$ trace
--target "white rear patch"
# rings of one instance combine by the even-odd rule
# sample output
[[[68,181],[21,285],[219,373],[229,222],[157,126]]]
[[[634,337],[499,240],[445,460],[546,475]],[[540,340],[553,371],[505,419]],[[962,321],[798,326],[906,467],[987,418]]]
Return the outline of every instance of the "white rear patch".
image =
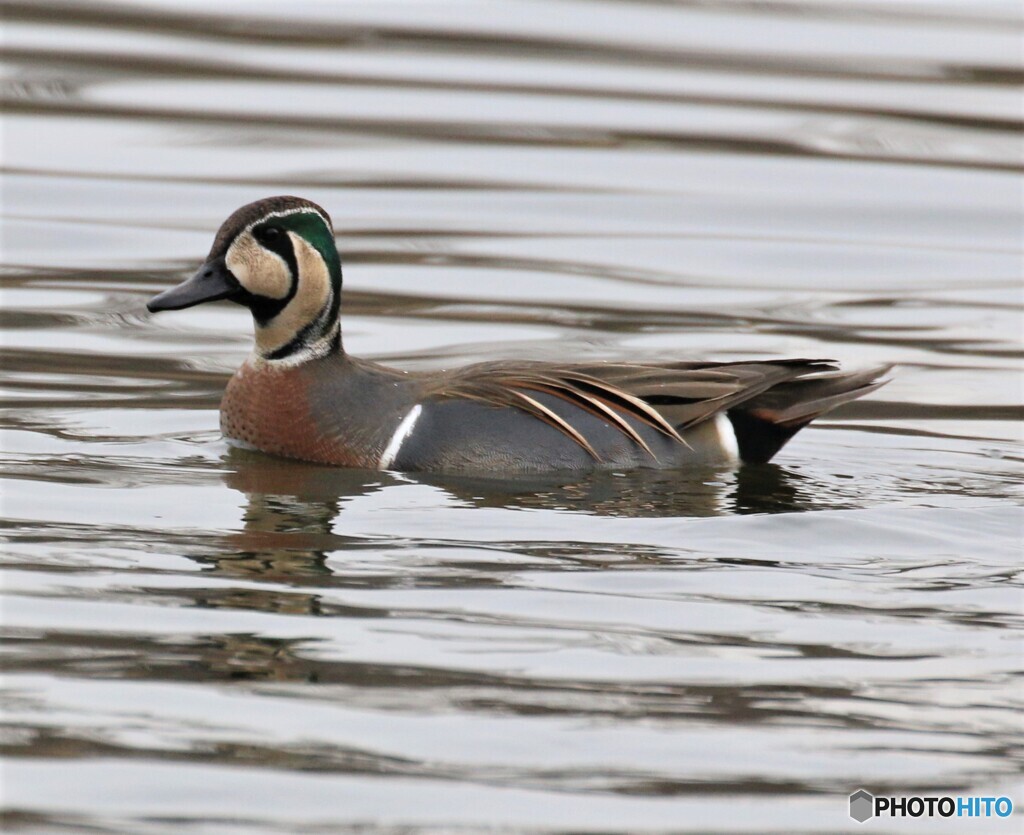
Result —
[[[739,460],[740,456],[738,443],[734,428],[727,415],[723,413],[720,413],[715,416],[715,426],[718,436],[721,450],[726,453],[731,460]]]
[[[422,411],[422,405],[416,404],[406,415],[396,429],[379,460],[378,469],[383,470],[388,470],[396,458],[403,444],[411,434]]]

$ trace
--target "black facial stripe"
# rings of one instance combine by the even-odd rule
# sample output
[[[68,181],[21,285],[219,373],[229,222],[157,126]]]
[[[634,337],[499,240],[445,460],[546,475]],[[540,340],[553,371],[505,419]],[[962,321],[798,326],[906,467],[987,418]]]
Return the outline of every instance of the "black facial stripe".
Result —
[[[262,327],[266,325],[283,310],[288,300],[275,300],[253,295],[243,290],[238,299],[239,302],[249,307],[257,324]]]
[[[271,238],[267,238],[261,235],[261,230],[275,225],[272,218],[268,223],[253,228],[252,233],[260,245],[278,255],[286,262],[291,278],[288,291],[283,299],[271,299],[251,294],[247,291],[243,291],[243,296],[239,300],[250,308],[257,323],[261,326],[265,326],[291,302],[297,293],[299,274],[297,262],[291,237],[283,232]]]
[[[302,349],[315,340],[313,333],[323,320],[319,317],[298,332],[298,333],[291,341],[267,355],[267,359],[273,360],[282,359]]]
[[[283,359],[300,350],[304,345],[302,334],[280,348],[265,356],[267,360],[276,360]]]
[[[274,237],[262,237],[260,233],[261,229],[269,228],[274,226],[273,219],[261,227],[254,228],[253,233],[259,243],[267,249],[276,253],[286,262],[293,278],[291,292],[294,296],[295,286],[294,280],[298,275],[298,268],[291,236],[282,231]]]
[[[335,327],[330,343],[329,349],[330,353],[336,353],[340,351],[341,347],[341,332],[340,327]]]
[[[285,345],[269,354],[266,358],[272,360],[282,359],[322,339],[333,326],[334,332],[329,347],[329,352],[333,352],[340,348],[340,330],[337,326],[337,312],[336,294],[332,294],[332,299],[321,311],[316,318],[300,330],[293,339]]]
[[[341,293],[341,289],[340,284],[332,282],[331,291],[331,297],[329,305],[329,309],[326,318],[327,328],[338,321],[340,311]]]

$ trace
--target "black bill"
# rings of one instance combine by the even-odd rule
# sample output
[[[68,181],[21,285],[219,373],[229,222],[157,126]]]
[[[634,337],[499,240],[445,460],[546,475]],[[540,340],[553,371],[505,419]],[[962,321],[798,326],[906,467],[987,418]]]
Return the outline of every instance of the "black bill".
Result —
[[[184,282],[156,296],[147,303],[147,309],[151,312],[183,309],[206,302],[228,298],[240,291],[240,285],[227,268],[223,260],[219,258],[204,264],[195,275]]]

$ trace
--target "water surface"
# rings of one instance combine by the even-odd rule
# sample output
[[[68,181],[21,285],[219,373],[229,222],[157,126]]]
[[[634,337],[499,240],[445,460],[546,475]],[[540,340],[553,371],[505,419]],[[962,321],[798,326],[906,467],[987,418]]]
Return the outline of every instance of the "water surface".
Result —
[[[547,2],[250,4],[33,2],[5,4],[2,364],[4,718],[2,796],[12,830],[116,832],[535,832],[820,831],[846,828],[849,792],[1010,794],[1022,808],[1020,558],[1022,244],[1020,11],[1014,3],[962,2]],[[345,267],[344,329],[347,350],[411,369],[505,357],[605,359],[832,357],[851,367],[898,362],[892,384],[804,431],[770,466],[506,481],[331,470],[227,448],[216,429],[220,391],[251,345],[249,314],[226,304],[150,318],[144,300],[193,271],[222,219],[238,205],[276,192],[306,195],[332,212]],[[956,827],[922,820],[899,829]],[[1012,820],[977,827],[1007,833]]]

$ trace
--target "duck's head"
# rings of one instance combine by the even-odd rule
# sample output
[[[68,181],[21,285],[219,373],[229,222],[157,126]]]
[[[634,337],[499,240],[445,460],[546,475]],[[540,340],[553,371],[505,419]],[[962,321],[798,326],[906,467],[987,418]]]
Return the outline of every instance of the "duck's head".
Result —
[[[340,348],[339,310],[341,286],[341,268],[330,218],[321,207],[300,197],[282,196],[260,200],[237,209],[221,226],[205,263],[191,278],[151,299],[147,306],[151,312],[182,309],[206,302],[227,299],[250,307],[255,325],[257,354],[267,360],[282,360],[322,354]]]

